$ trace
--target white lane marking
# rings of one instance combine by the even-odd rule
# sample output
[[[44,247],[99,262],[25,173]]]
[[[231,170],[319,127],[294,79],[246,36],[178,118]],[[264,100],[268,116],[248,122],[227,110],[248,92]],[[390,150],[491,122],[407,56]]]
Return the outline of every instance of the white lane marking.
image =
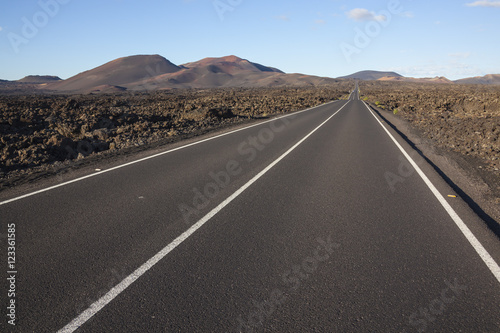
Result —
[[[39,190],[29,193],[10,199],[0,202],[0,206],[12,202],[28,197],[48,191],[73,183],[105,173],[131,165],[179,150],[205,142],[241,131],[257,126],[258,126],[287,117],[299,114],[303,112],[310,111],[316,108],[340,101],[339,99],[310,108],[285,115],[262,122],[221,134],[175,148],[143,158],[129,162],[104,170],[95,169],[97,172],[55,185]]]
[[[66,333],[73,332],[81,326],[98,312],[145,273],[174,249],[189,237],[220,211],[272,168],[321,127],[344,108],[349,102],[348,100],[343,106],[313,130],[284,153],[256,175],[240,188],[216,207],[198,221],[150,259],[108,292],[77,317],[64,327],[57,332],[59,333]]]
[[[364,101],[362,101],[381,126],[415,169],[420,176],[452,219],[463,234],[499,282],[500,282],[500,267],[491,256],[455,211],[449,204],[419,167],[407,153],[387,129],[380,121]]]

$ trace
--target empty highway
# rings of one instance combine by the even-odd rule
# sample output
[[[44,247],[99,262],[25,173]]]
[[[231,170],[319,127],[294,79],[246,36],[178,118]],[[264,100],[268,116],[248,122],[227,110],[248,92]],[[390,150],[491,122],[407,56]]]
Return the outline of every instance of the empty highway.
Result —
[[[360,99],[357,86],[348,99],[334,102],[172,147],[143,159],[94,172],[50,188],[34,189],[0,202],[2,235],[15,225],[15,297],[6,297],[12,282],[3,278],[1,332],[500,332],[500,242],[430,166]],[[6,236],[2,240],[4,276],[8,277]],[[9,300],[15,299],[15,326],[9,323]]]

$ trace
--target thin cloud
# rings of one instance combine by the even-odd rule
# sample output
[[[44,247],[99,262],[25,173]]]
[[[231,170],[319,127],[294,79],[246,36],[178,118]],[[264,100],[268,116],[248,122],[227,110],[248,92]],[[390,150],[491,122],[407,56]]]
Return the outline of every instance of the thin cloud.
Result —
[[[405,76],[421,78],[424,77],[430,77],[443,76],[451,80],[469,77],[484,75],[485,71],[484,70],[468,64],[451,60],[443,63],[429,63],[416,66],[400,67],[395,67],[387,69],[398,73]]]
[[[482,0],[478,1],[476,1],[471,3],[467,3],[466,6],[473,7],[495,7],[500,8],[500,1]]]
[[[0,26],[0,33],[3,29],[4,28]]]
[[[318,19],[314,21],[315,24],[319,25],[323,25],[327,22],[326,21],[322,19]]]
[[[347,16],[351,19],[355,20],[356,21],[386,21],[387,17],[383,15],[376,15],[375,13],[363,8],[356,8],[347,12]]]
[[[280,15],[276,17],[278,20],[285,21],[290,21],[290,17],[287,15]]]
[[[447,55],[452,58],[462,59],[466,59],[470,57],[471,53],[469,52],[459,52],[455,53],[451,53]]]

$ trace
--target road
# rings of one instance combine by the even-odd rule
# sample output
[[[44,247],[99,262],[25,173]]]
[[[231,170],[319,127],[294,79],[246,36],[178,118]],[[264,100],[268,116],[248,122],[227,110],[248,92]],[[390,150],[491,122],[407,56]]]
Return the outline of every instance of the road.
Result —
[[[11,282],[3,279],[1,332],[395,332],[500,332],[500,242],[477,216],[453,192],[439,176],[392,129],[361,100],[356,86],[348,100],[336,101],[318,107],[202,139],[126,165],[117,165],[50,188],[43,188],[0,202],[2,233],[7,233],[7,226],[15,223],[15,297],[6,297]],[[6,308],[12,298],[15,302],[15,327],[7,323]],[[2,253],[7,253],[5,236],[2,241]]]

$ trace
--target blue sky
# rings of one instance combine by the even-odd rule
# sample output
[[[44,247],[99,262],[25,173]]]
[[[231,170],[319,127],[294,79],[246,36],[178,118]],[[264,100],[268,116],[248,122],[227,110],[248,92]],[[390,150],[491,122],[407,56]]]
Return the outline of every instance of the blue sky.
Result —
[[[64,79],[119,57],[138,54],[160,54],[177,65],[210,56],[216,57],[234,54],[240,57],[269,66],[277,67],[286,72],[336,77],[367,69],[396,71],[402,75],[418,77],[443,76],[454,79],[500,72],[500,44],[497,39],[500,29],[500,1],[493,0],[433,1],[401,0],[371,1],[315,0],[301,1],[219,0],[48,0],[2,1],[0,7],[0,79],[16,80],[30,74],[43,75],[57,75]]]

